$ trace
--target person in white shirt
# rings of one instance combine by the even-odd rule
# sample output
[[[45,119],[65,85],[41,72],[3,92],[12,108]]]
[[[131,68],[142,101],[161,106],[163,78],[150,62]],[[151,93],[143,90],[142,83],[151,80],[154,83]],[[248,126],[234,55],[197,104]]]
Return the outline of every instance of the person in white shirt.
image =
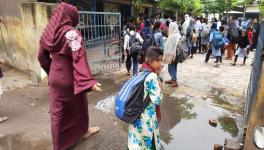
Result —
[[[219,29],[222,24],[219,18],[219,20],[216,19],[217,25],[217,30],[219,30]]]
[[[189,28],[190,20],[191,20],[188,14],[185,15],[185,20],[183,24],[182,25],[182,32],[186,37],[187,31],[188,26]]]
[[[130,53],[131,45],[130,40],[131,36],[134,36],[136,40],[140,41],[141,44],[143,44],[143,40],[139,33],[135,32],[135,26],[132,24],[130,24],[129,27],[129,33],[125,35],[124,42],[124,50],[125,54],[127,57],[126,62],[127,74],[130,75],[130,72],[132,64],[133,63],[133,75],[136,75],[138,72],[138,54],[132,55]],[[132,60],[132,63],[131,62]]]
[[[200,20],[200,17],[197,16],[195,19],[196,19],[195,25],[195,29],[196,33],[198,36],[197,43],[196,41],[196,46],[199,50],[199,53],[201,53],[201,40],[200,35],[202,28],[202,24]],[[195,49],[195,54],[197,50],[198,49]]]

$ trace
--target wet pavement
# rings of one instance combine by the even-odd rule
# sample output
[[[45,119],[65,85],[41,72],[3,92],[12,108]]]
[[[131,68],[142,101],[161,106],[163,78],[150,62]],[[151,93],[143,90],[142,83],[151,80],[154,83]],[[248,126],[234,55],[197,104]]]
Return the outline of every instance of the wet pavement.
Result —
[[[243,118],[245,95],[247,89],[251,68],[250,63],[253,54],[251,53],[248,60],[248,65],[243,67],[239,65],[235,66],[229,64],[233,61],[224,60],[223,64],[219,67],[214,67],[214,60],[212,60],[207,64],[203,63],[204,55],[195,55],[195,57],[186,61],[178,66],[178,76],[179,88],[173,88],[168,85],[164,85],[164,90],[165,96],[162,104],[161,105],[161,113],[162,117],[160,125],[160,130],[164,148],[166,149],[191,150],[195,149],[200,150],[209,150],[213,149],[214,144],[219,144],[223,145],[225,138],[233,138],[238,140],[242,138],[243,124]],[[103,98],[98,102],[95,107],[111,115],[114,115],[114,110],[115,94]],[[209,125],[209,119],[215,119],[218,123],[216,127]],[[170,80],[166,69],[165,68],[162,73],[163,78]],[[121,127],[125,130],[128,128]]]
[[[214,144],[224,144],[224,138],[232,138],[241,139],[243,127],[243,116],[245,96],[249,79],[251,69],[250,62],[253,55],[251,52],[246,66],[242,66],[238,65],[234,67],[230,65],[231,61],[224,60],[223,64],[219,67],[214,67],[214,60],[210,60],[208,64],[203,63],[205,55],[194,55],[194,58],[178,65],[178,76],[179,88],[174,88],[164,84],[164,99],[161,105],[161,113],[162,117],[160,125],[160,131],[163,145],[165,149],[190,150],[212,150]],[[48,90],[46,86],[32,86],[29,79],[19,73],[15,76],[8,70],[10,78],[4,79],[6,92],[0,102],[1,107],[0,113],[9,116],[10,120],[0,125],[0,150],[29,150],[33,149],[44,150],[48,150],[52,149],[51,140],[48,97]],[[127,125],[116,118],[114,114],[115,95],[125,81],[130,78],[126,74],[123,67],[121,71],[117,71],[95,77],[98,81],[102,83],[104,92],[100,93],[88,92],[89,102],[89,109],[91,126],[101,126],[101,132],[88,140],[78,142],[72,149],[77,150],[91,149],[95,150],[114,149],[126,149],[127,141]],[[169,77],[166,67],[162,73],[164,79],[169,81]],[[209,125],[209,119],[215,119],[218,124],[216,127]]]

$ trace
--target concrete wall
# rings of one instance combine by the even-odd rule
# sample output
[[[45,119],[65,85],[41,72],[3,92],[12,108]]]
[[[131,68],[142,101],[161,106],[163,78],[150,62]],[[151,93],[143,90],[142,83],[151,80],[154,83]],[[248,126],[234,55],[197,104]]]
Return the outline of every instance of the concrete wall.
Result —
[[[36,76],[39,80],[43,75],[40,66],[37,59],[37,52],[39,41],[40,36],[43,30],[46,25],[54,7],[54,4],[41,3],[37,2],[26,2],[22,0],[1,0],[0,11],[0,56],[4,58],[8,63],[10,65],[23,71],[29,72],[30,74]]]

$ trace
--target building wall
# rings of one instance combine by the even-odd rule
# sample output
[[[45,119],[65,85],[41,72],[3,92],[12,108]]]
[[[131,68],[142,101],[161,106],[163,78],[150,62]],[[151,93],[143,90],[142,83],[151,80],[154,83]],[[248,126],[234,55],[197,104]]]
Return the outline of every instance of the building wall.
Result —
[[[258,126],[264,126],[264,90],[264,66],[263,64],[262,70],[262,74],[260,79],[260,83],[259,86],[255,103],[251,114],[247,131],[245,142],[245,150],[258,150],[258,148],[254,145],[253,140],[253,136],[254,128]]]
[[[27,2],[20,0],[1,0],[0,10],[0,16],[1,20],[0,25],[0,52],[1,56],[6,60],[8,64],[23,71],[25,71],[35,76],[40,80],[43,75],[40,66],[37,59],[37,52],[40,36],[44,28],[48,22],[48,20],[52,12],[52,10],[55,5],[51,4],[36,2]]]

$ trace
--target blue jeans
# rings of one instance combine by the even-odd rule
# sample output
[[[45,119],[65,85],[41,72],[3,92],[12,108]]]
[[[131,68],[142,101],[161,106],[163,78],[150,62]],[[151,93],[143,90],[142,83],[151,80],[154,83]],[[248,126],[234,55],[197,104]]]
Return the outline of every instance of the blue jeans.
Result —
[[[173,64],[169,64],[168,66],[168,70],[171,77],[171,80],[177,80],[177,63]]]

